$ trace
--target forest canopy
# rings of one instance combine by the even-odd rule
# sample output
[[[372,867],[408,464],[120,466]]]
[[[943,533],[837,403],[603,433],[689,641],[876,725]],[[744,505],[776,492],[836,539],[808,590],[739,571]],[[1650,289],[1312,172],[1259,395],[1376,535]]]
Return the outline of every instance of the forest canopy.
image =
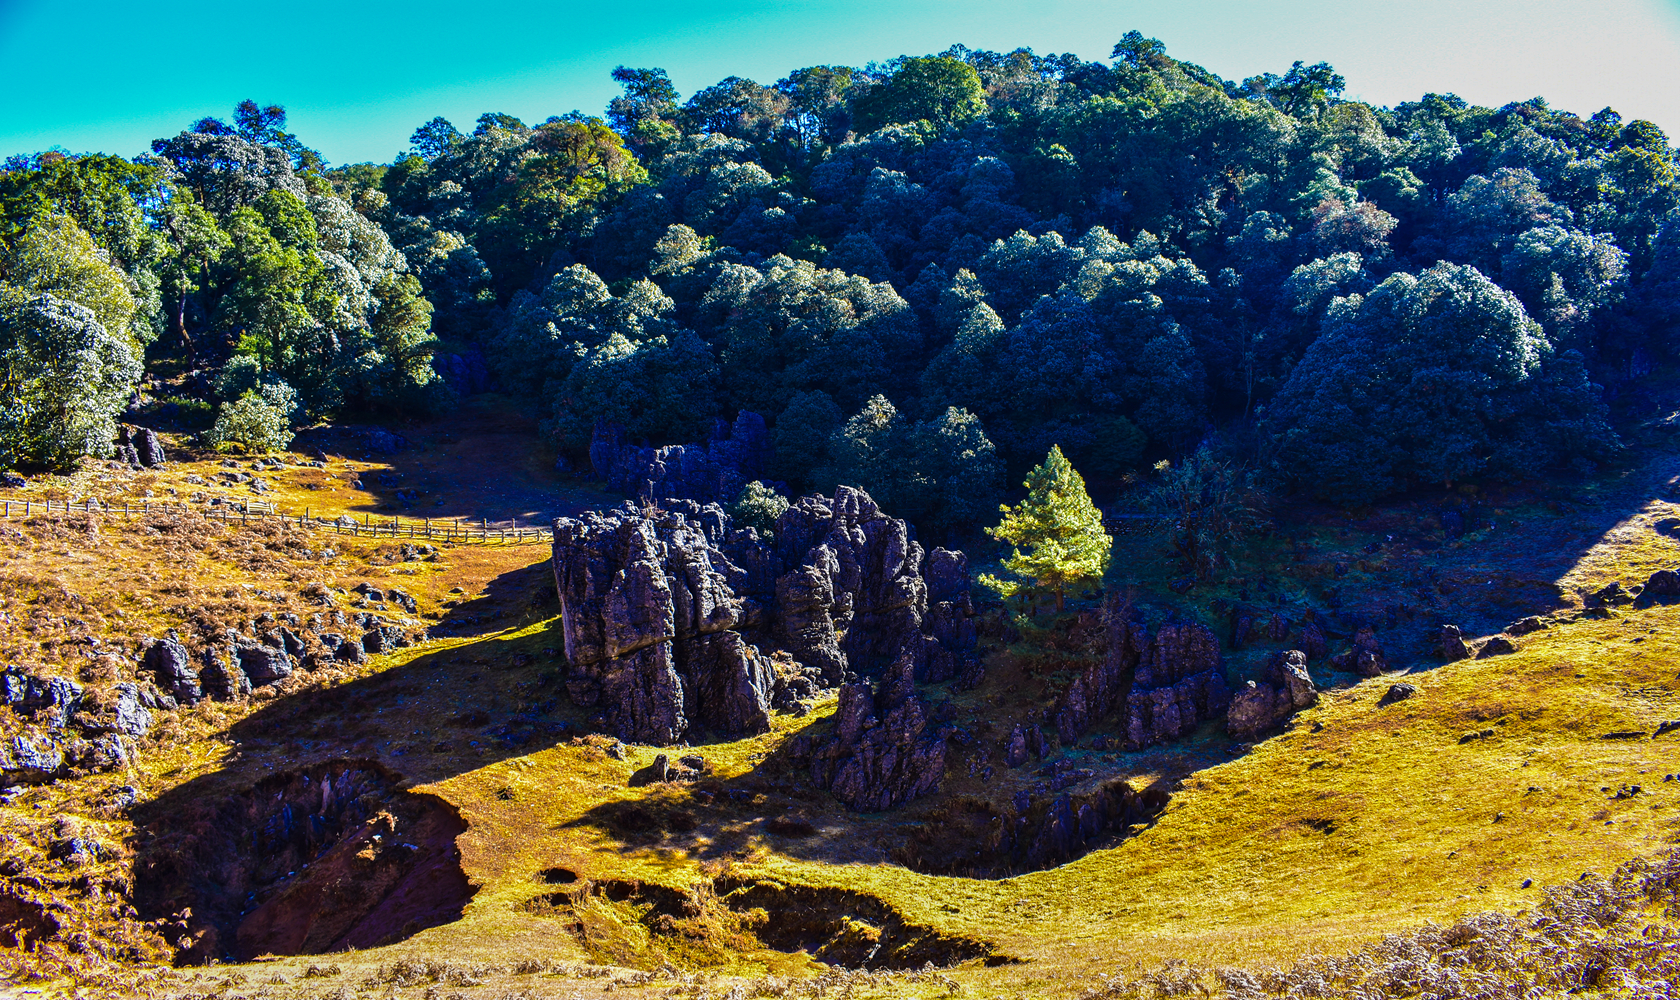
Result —
[[[421,418],[484,386],[459,375],[467,359],[482,365],[494,390],[529,401],[558,448],[581,461],[599,419],[653,445],[701,439],[713,419],[751,409],[769,422],[777,474],[794,490],[856,481],[937,529],[972,532],[992,517],[1003,489],[1055,448],[1099,486],[1212,446],[1279,488],[1352,504],[1422,485],[1589,470],[1619,451],[1606,404],[1673,355],[1680,296],[1680,194],[1674,150],[1659,127],[1603,109],[1583,118],[1537,98],[1488,109],[1444,93],[1385,108],[1345,98],[1346,80],[1323,62],[1227,81],[1131,31],[1106,60],[962,48],[857,67],[811,65],[769,84],[732,76],[684,99],[661,68],[617,68],[622,92],[599,117],[574,111],[534,123],[491,111],[465,129],[434,117],[390,163],[331,166],[288,131],[284,108],[243,102],[229,121],[206,117],[139,156],[14,155],[0,173],[0,355],[23,360],[57,337],[84,344],[100,380],[80,404],[100,410],[51,430],[26,408],[0,416],[5,463],[62,464],[79,440],[91,454],[140,373],[119,357],[184,359],[231,428],[261,409],[269,423],[358,414]],[[239,397],[216,396],[229,365],[255,374]]]

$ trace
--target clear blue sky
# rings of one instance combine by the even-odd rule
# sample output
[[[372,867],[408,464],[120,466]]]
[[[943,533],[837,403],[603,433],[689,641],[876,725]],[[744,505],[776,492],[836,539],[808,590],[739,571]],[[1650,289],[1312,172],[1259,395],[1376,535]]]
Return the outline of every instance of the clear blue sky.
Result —
[[[1021,46],[1106,60],[1115,40],[1131,27],[1165,41],[1169,52],[1231,78],[1286,69],[1293,60],[1330,61],[1348,80],[1350,95],[1386,105],[1445,90],[1492,107],[1538,95],[1585,116],[1607,105],[1680,134],[1680,0],[1463,0],[1288,2],[1039,0],[1035,2],[908,0],[576,3],[497,0],[482,2],[295,0],[289,4],[86,0],[0,0],[0,156],[52,147],[132,155],[207,113],[225,117],[243,97],[287,106],[293,131],[335,163],[391,159],[417,125],[440,113],[467,131],[482,111],[503,111],[531,121],[575,109],[598,114],[616,90],[608,75],[615,65],[664,66],[685,96],[732,73],[770,83],[793,68],[820,63],[850,64],[939,51],[953,43],[1003,50]]]

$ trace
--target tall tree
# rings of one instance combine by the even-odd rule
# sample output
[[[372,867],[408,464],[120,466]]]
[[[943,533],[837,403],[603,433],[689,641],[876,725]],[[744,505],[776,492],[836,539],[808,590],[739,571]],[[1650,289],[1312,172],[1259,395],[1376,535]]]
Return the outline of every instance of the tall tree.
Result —
[[[1027,496],[1020,505],[999,507],[1004,516],[999,524],[986,530],[990,536],[1015,546],[1011,556],[1003,561],[1003,569],[1017,579],[1007,580],[988,574],[981,577],[981,582],[1008,596],[1020,591],[1023,585],[1054,594],[1058,613],[1064,609],[1067,590],[1099,580],[1108,568],[1113,540],[1103,529],[1101,513],[1090,499],[1083,479],[1057,446],[1053,446],[1044,462],[1030,471],[1025,481]]]

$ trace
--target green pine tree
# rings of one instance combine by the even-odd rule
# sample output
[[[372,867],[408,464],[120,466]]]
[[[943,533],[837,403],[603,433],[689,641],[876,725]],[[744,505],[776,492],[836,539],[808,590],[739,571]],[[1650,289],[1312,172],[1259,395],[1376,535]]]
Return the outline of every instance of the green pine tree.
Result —
[[[1011,556],[1003,562],[1003,568],[1018,580],[1006,580],[988,574],[981,577],[981,582],[1008,597],[1028,586],[1055,594],[1058,613],[1063,609],[1067,590],[1101,578],[1108,568],[1113,538],[1104,532],[1101,514],[1089,497],[1082,477],[1072,466],[1058,446],[1053,446],[1044,463],[1030,471],[1024,483],[1029,495],[1018,506],[1001,505],[1002,523],[986,530],[993,537],[1016,546]]]

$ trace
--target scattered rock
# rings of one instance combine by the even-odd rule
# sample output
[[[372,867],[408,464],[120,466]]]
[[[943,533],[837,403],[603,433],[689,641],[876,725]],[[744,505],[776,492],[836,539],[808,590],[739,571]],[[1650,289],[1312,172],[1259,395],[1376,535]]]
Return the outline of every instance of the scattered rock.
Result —
[[[193,705],[203,697],[198,672],[192,669],[190,653],[173,635],[150,645],[144,653],[143,668],[154,675],[159,686],[182,705]]]
[[[1419,689],[1414,685],[1402,682],[1391,685],[1387,691],[1378,702],[1378,707],[1384,707],[1410,698],[1419,694]]]
[[[38,678],[12,668],[0,675],[0,697],[17,713],[31,717],[35,722],[60,730],[67,724],[82,702],[84,692],[81,685],[62,677]]]
[[[1386,671],[1387,667],[1385,654],[1375,638],[1374,632],[1369,626],[1358,628],[1353,640],[1353,648],[1332,658],[1331,663],[1332,668],[1338,670],[1349,670],[1363,677],[1375,677]]]
[[[1517,652],[1519,647],[1505,636],[1494,636],[1483,643],[1476,653],[1476,659],[1482,659],[1502,655],[1506,655]]]
[[[1456,625],[1442,625],[1439,630],[1436,647],[1438,655],[1443,659],[1451,662],[1466,659],[1472,656],[1472,650],[1464,640],[1460,627]]]
[[[1548,626],[1537,616],[1530,616],[1505,626],[1504,633],[1513,636],[1519,636],[1546,629]]]
[[[253,686],[264,686],[278,682],[291,675],[294,669],[292,661],[285,649],[263,644],[241,644],[236,647],[239,667]]]
[[[1641,598],[1654,598],[1661,597],[1665,598],[1680,597],[1680,574],[1673,570],[1659,570],[1651,574],[1643,588],[1641,594]]]
[[[27,783],[40,783],[53,780],[65,766],[65,755],[62,747],[52,739],[42,734],[24,734],[0,742],[0,776],[7,781],[19,781]]]
[[[1595,609],[1612,607],[1628,604],[1634,600],[1634,596],[1624,589],[1619,581],[1612,581],[1611,583],[1587,596],[1584,602],[1586,607]]]

